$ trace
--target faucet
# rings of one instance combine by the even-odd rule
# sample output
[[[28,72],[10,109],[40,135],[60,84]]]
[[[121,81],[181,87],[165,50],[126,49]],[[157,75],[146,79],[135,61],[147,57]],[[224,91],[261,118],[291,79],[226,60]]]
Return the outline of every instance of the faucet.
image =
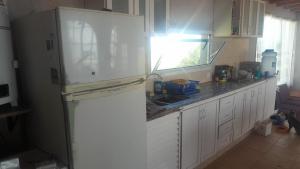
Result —
[[[157,76],[159,80],[163,80],[163,78],[160,74],[156,73],[152,73],[154,72],[150,73],[151,74],[147,75],[146,80],[147,80],[152,76]]]

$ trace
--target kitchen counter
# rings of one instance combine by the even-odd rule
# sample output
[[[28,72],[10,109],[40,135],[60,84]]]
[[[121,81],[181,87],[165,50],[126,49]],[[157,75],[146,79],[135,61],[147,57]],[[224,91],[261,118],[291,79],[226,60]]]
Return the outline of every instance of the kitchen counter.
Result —
[[[240,89],[257,84],[266,80],[268,79],[261,79],[259,80],[251,80],[235,81],[223,83],[210,82],[201,84],[200,87],[200,92],[196,94],[189,96],[189,98],[181,101],[163,106],[155,105],[157,104],[150,102],[152,101],[148,101],[147,106],[147,121],[150,121],[164,116],[174,112],[179,111],[185,106],[195,103],[211,99],[217,99],[222,97],[227,94],[229,94],[236,91],[236,92]]]

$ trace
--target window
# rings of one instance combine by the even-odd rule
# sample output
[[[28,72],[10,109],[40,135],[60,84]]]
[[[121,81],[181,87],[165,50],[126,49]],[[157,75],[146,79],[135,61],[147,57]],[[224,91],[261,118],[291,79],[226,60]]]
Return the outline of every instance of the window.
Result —
[[[257,49],[257,56],[256,60],[261,62],[262,57],[262,53],[267,49],[274,49],[278,53],[277,58],[277,71],[279,71],[278,84],[285,84],[291,85],[293,77],[292,71],[293,72],[294,55],[295,47],[295,42],[296,22],[294,21],[279,18],[268,15],[265,17],[263,38],[258,38]]]
[[[172,34],[174,35],[160,36],[155,36],[151,38],[151,71],[156,70],[178,69],[179,68],[193,67],[202,65],[206,65],[210,63],[209,54],[209,40],[208,36],[192,35],[184,35]]]

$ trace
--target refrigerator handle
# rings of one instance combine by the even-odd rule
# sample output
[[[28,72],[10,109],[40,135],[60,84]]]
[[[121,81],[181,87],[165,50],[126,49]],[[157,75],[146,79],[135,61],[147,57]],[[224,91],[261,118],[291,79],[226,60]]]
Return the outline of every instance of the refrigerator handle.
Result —
[[[103,87],[101,88],[89,90],[67,94],[63,94],[64,101],[77,101],[82,100],[95,98],[100,97],[105,97],[124,92],[128,91],[133,90],[139,87],[143,87],[144,85],[145,79],[141,79],[134,81],[118,85],[114,86]]]

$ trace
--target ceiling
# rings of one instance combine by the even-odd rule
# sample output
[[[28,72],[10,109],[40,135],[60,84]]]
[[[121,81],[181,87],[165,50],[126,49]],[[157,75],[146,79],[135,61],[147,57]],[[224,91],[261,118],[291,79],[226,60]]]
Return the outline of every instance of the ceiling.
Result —
[[[296,13],[300,13],[300,0],[264,0],[266,1],[270,2],[268,3],[276,4],[276,5],[284,8]]]

